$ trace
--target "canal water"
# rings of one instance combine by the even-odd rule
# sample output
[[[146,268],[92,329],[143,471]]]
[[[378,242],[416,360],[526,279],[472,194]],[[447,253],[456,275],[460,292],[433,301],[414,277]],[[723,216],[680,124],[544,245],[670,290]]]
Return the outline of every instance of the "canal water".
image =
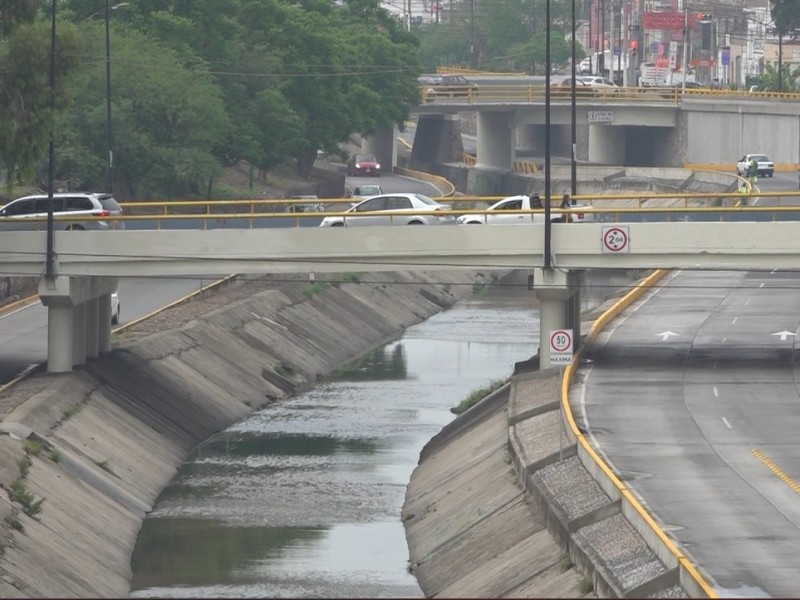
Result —
[[[198,447],[163,493],[142,526],[132,558],[132,597],[254,598],[275,597],[338,598],[423,597],[414,577],[407,572],[408,550],[400,514],[407,484],[424,445],[455,416],[449,411],[472,392],[511,375],[514,363],[531,357],[537,350],[539,334],[538,305],[525,286],[494,286],[408,330],[400,338],[356,360],[309,391],[255,413]],[[615,286],[608,280],[584,293],[584,307],[596,306]],[[629,281],[620,273],[618,283]]]

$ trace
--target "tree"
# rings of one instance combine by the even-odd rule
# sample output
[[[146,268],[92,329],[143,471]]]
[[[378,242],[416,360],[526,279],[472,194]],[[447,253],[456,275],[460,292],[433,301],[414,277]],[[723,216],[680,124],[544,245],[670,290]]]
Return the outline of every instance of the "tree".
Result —
[[[194,69],[184,67],[176,54],[151,37],[137,31],[114,29],[113,127],[115,143],[115,171],[121,195],[148,196],[195,194],[206,189],[209,181],[220,172],[220,165],[212,151],[216,142],[224,137],[229,125],[220,90],[214,84],[205,66],[201,64]],[[82,67],[69,82],[75,100],[57,128],[57,177],[70,182],[72,187],[99,187],[104,179],[105,161],[105,88],[104,35],[101,23],[89,23],[84,26],[85,48]]]
[[[771,13],[777,30],[781,33],[785,33],[791,31],[796,28],[800,27],[800,3],[796,0],[771,0]]]
[[[0,90],[0,167],[5,170],[12,184],[33,175],[37,164],[47,152],[53,120],[66,108],[69,99],[65,87],[66,78],[77,67],[80,50],[80,39],[75,28],[65,23],[59,23],[56,29],[56,70],[54,75],[55,87],[52,97],[49,79],[51,56],[50,42],[51,30],[49,21],[35,19],[37,2],[16,2],[9,0],[0,9],[4,18],[0,30]]]

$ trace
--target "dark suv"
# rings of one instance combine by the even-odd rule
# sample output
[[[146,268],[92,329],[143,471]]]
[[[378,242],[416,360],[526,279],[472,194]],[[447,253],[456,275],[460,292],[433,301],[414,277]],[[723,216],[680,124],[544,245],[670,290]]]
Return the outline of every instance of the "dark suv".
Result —
[[[106,221],[101,218],[122,216],[123,210],[111,194],[103,193],[71,192],[53,194],[53,208],[56,229],[75,230],[93,230],[124,229],[124,221]],[[0,208],[0,230],[33,230],[46,228],[46,219],[48,212],[48,194],[38,194],[18,198]]]

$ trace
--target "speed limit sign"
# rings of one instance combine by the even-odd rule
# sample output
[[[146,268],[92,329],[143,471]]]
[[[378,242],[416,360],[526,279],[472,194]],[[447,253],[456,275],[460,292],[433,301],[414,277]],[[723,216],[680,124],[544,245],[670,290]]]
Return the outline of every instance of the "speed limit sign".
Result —
[[[568,364],[572,361],[573,347],[573,331],[570,329],[559,329],[550,331],[549,341],[550,366]]]

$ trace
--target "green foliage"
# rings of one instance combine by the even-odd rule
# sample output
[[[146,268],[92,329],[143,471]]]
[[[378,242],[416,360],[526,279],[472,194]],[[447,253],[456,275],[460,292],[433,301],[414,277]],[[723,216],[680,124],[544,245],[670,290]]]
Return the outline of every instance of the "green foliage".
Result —
[[[452,12],[449,22],[429,25],[420,34],[419,60],[428,72],[432,71],[439,65],[457,64],[469,65],[473,59],[470,48],[473,44],[475,48],[475,66],[480,69],[495,71],[526,72],[530,74],[544,74],[546,51],[545,3],[528,0],[509,0],[509,2],[476,4],[475,15],[470,14],[470,5],[465,4],[462,9]],[[553,0],[550,4],[550,24],[551,62],[553,66],[567,64],[571,51],[567,35],[571,27],[571,4],[566,0]],[[579,57],[585,56],[585,51],[579,47],[577,53]]]
[[[491,381],[488,385],[474,390],[463,400],[455,407],[451,408],[451,413],[458,415],[463,413],[481,400],[507,383],[507,379],[504,380],[496,379]]]
[[[66,420],[72,416],[73,416],[79,412],[82,406],[80,403],[75,403],[64,410],[63,415]]]
[[[68,76],[77,66],[80,53],[80,39],[75,28],[62,23],[57,29],[56,46],[57,61],[54,76],[55,87],[52,94],[49,83],[50,63],[50,25],[44,21],[30,22],[27,18],[15,26],[3,17],[0,27],[5,35],[0,37],[0,116],[0,166],[7,174],[10,182],[19,182],[32,176],[38,163],[47,152],[53,120],[65,109],[69,102],[69,96],[65,86]],[[5,18],[6,2],[0,9],[0,14]],[[21,9],[20,15],[28,13]]]
[[[59,451],[56,449],[52,449],[48,454],[48,456],[52,462],[57,463],[59,463],[61,459],[61,455]]]
[[[587,594],[593,591],[594,587],[593,586],[593,582],[591,578],[585,575],[580,581],[578,586],[581,593],[583,594]]]
[[[21,477],[12,483],[10,493],[11,500],[18,503],[22,506],[23,512],[29,516],[34,517],[42,511],[45,498],[37,499],[34,493],[29,490],[24,480]]]
[[[800,91],[800,67],[792,69],[792,65],[784,63],[779,73],[777,66],[770,64],[766,65],[765,71],[758,79],[759,91],[772,91],[795,92]],[[778,75],[782,73],[782,78]]]
[[[17,459],[17,465],[20,473],[20,477],[23,478],[27,476],[30,470],[32,462],[29,456],[26,454]]]
[[[25,440],[25,450],[28,455],[33,456],[39,456],[41,452],[45,445],[43,440],[35,438],[30,438]]]
[[[318,293],[324,291],[328,284],[324,282],[316,282],[303,291],[304,296],[309,299]]]
[[[784,33],[789,32],[796,28],[800,27],[800,3],[796,0],[771,0],[771,13],[776,27],[779,32]]]
[[[307,176],[320,148],[333,152],[354,133],[367,135],[407,120],[410,106],[418,101],[416,38],[403,30],[377,0],[356,0],[339,7],[325,0],[216,0],[209,2],[143,0],[127,3],[110,13],[112,91],[111,96],[116,194],[122,198],[210,194],[220,169],[246,160],[264,172],[294,157],[299,172]],[[56,142],[58,187],[103,189],[107,157],[104,5],[96,0],[58,0],[59,20]],[[40,183],[44,181],[51,115],[46,77],[49,61],[48,15],[42,0],[19,0],[11,9],[1,8],[0,72],[0,166],[21,181],[40,168]]]
[[[560,557],[559,564],[560,571],[563,572],[567,571],[574,566],[574,562],[571,555],[566,553]]]

